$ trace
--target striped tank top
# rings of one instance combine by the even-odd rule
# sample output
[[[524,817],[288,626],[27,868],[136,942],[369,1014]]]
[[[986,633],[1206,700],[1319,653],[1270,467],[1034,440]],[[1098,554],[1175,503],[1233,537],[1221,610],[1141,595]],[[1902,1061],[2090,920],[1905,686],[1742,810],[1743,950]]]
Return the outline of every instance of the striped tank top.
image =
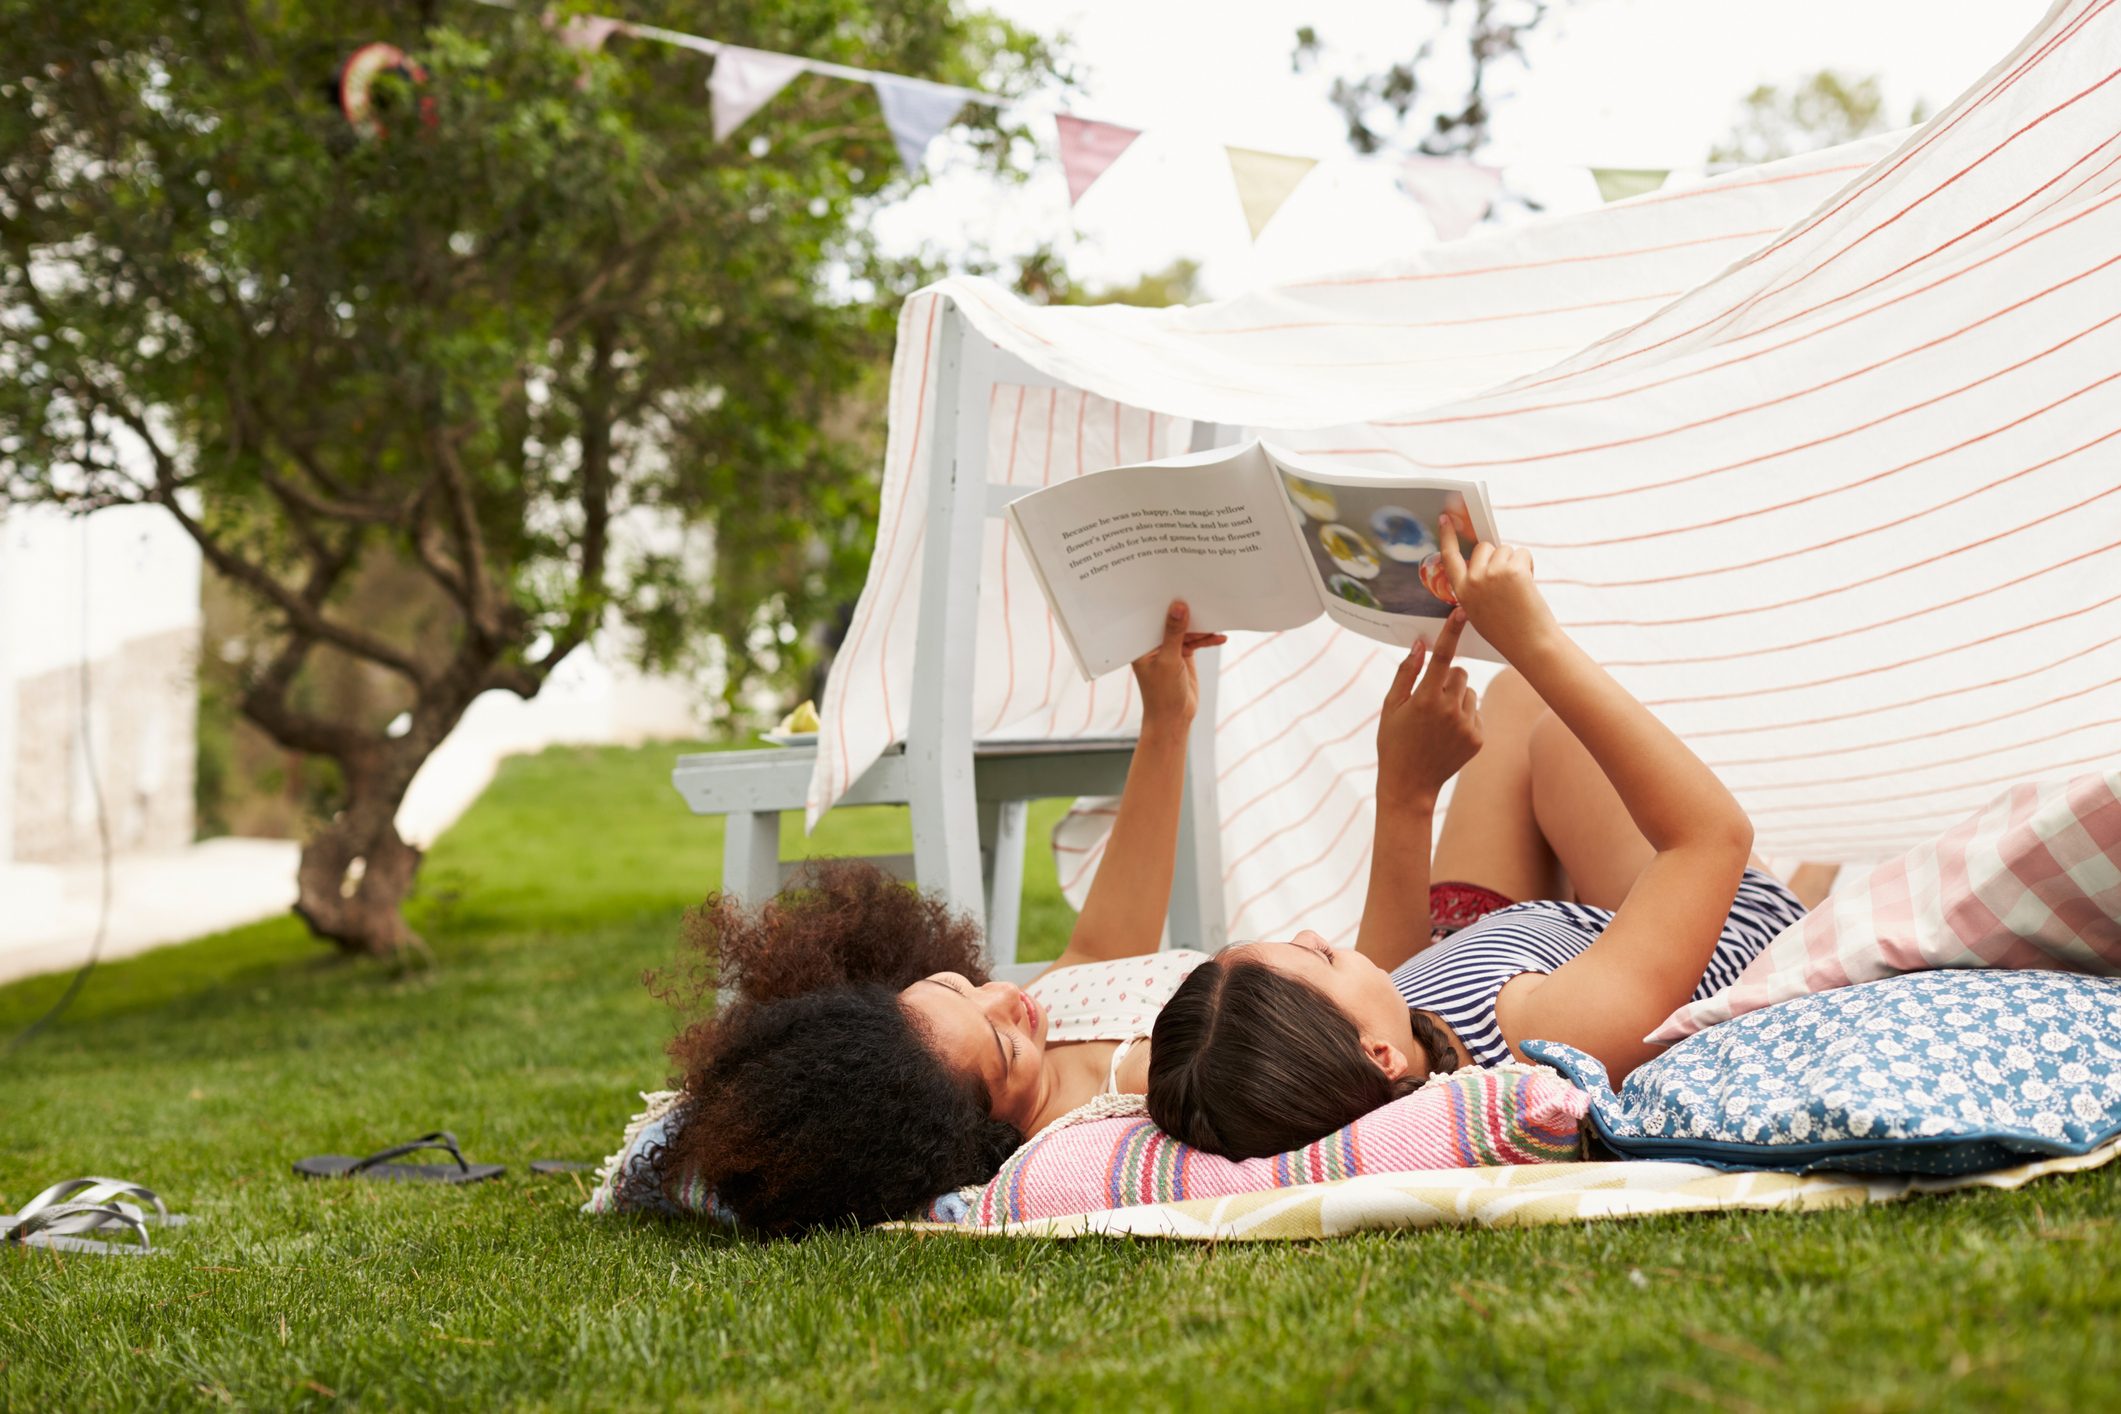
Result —
[[[1436,1014],[1456,1035],[1476,1064],[1495,1066],[1512,1058],[1496,1019],[1496,1002],[1503,985],[1522,972],[1551,973],[1592,945],[1615,915],[1609,910],[1566,902],[1540,901],[1517,904],[1490,914],[1418,954],[1391,974],[1392,982],[1409,1007]],[[1778,880],[1751,867],[1742,878],[1731,911],[1692,1000],[1703,999],[1726,987],[1775,936],[1805,915],[1805,908]]]

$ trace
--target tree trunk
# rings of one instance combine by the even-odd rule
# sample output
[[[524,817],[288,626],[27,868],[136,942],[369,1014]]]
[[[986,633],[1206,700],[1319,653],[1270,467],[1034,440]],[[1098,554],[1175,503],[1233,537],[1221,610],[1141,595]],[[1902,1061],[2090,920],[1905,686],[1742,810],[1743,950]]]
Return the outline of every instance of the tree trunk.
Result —
[[[347,808],[319,828],[304,844],[298,868],[298,897],[294,909],[316,935],[349,953],[389,958],[409,949],[425,949],[422,941],[403,916],[403,909],[422,859],[422,851],[401,839],[393,818],[405,791],[404,783],[390,790],[382,783],[349,779],[353,799]]]

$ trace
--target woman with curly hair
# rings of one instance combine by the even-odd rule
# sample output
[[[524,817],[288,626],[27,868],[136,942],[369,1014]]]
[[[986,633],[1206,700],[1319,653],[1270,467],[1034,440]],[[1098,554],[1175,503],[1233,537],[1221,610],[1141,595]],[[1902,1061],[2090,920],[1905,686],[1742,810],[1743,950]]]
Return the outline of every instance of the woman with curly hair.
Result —
[[[719,1202],[752,1228],[783,1235],[850,1220],[865,1224],[907,1216],[954,1187],[986,1181],[1023,1139],[1103,1093],[1142,1093],[1147,1081],[1146,1037],[1157,1009],[1205,954],[1159,948],[1172,883],[1187,737],[1199,697],[1193,653],[1223,643],[1223,636],[1189,633],[1186,605],[1172,604],[1160,647],[1132,664],[1142,703],[1142,725],[1106,854],[1063,954],[1025,989],[988,977],[977,922],[855,860],[818,861],[757,910],[715,894],[690,920],[689,939],[710,966],[699,990],[733,990],[735,1001],[679,1034],[671,1049],[683,1072],[683,1107],[661,1165],[667,1190],[711,1186]]]

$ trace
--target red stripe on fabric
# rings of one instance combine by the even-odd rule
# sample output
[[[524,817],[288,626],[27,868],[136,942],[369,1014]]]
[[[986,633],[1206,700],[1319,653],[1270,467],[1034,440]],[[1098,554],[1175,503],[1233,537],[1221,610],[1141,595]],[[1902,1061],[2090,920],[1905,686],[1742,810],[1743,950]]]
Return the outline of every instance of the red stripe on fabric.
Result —
[[[2094,8],[2037,48],[2014,70],[1966,109],[1938,126],[1896,159],[1879,165],[1868,180],[1858,180],[1837,201],[1744,259],[1734,269],[1748,269],[1814,230],[1884,182],[1910,160],[2011,86],[2113,0],[2103,0]],[[1510,391],[1523,391],[1608,368],[1635,358],[1736,316],[1749,306],[1749,299],[1728,307],[1712,317],[1668,337],[1605,360],[1563,370],[1548,377],[1514,387]]]
[[[1689,742],[1736,735],[1749,735],[1821,725],[1889,712],[1924,704],[1944,698],[1960,696],[1994,687],[2018,684],[2031,674],[2021,670],[1978,683],[1950,688],[1885,705],[1801,720],[1782,720],[1758,726],[1689,731],[1684,734]],[[2081,648],[2080,656],[2121,644],[2121,633]]]
[[[1734,317],[1794,288],[1817,274],[1879,233],[1893,226],[1932,198],[1945,191],[2022,136],[2121,76],[2121,69],[2116,69],[2095,83],[2030,120],[1971,162],[1888,218],[1874,225],[1824,258],[1807,264],[1785,283],[1759,292],[1750,297],[1731,313]],[[1991,216],[1947,245],[1983,228],[2029,198],[2023,198]],[[2043,190],[2064,174],[2058,174],[2034,192]]]
[[[1231,916],[1227,927],[1234,936],[1237,923],[1254,904],[1290,879],[1329,858],[1347,831],[1362,815],[1367,802],[1358,800],[1346,819],[1323,850],[1311,859],[1289,870],[1242,902]]]
[[[1302,665],[1249,699],[1241,706],[1219,717],[1218,728],[1225,727],[1248,710],[1269,698],[1282,687],[1307,671],[1319,661],[1334,645],[1334,638],[1326,637],[1317,652]]]
[[[1992,381],[2073,344],[2121,318],[2117,312],[2040,352],[1949,392],[1925,399],[1834,433],[1739,461],[1659,482],[1539,502],[1514,503],[1507,509],[1520,510],[1604,500],[1679,485],[1816,447],[1880,425]],[[1654,431],[1585,446],[1504,457],[1451,462],[1416,463],[1430,470],[1454,471],[1542,462],[1630,447],[1695,430],[1838,385],[1882,365],[1873,365],[1843,374],[1815,386],[1760,403]],[[1996,316],[1988,316],[1934,342],[1941,343]],[[2121,260],[2119,255],[2097,268],[2102,269]]]
[[[1352,764],[1335,773],[1326,783],[1311,807],[1300,816],[1263,835],[1249,848],[1227,865],[1222,878],[1227,885],[1243,864],[1271,843],[1299,829],[1331,802],[1333,791],[1350,776],[1365,772],[1375,772],[1375,759]],[[1304,768],[1299,768],[1288,780],[1270,789],[1251,803],[1255,803],[1296,780]],[[1228,834],[1228,818],[1223,829],[1226,839]],[[1318,754],[1315,750],[1312,759]]]
[[[1074,476],[1079,477],[1085,474],[1085,458],[1084,454],[1087,406],[1091,395],[1085,391],[1077,389],[1078,406],[1074,437],[1075,469]],[[1052,702],[1049,712],[1047,735],[1051,736],[1058,735],[1058,720],[1060,711],[1065,702],[1065,694]],[[1077,735],[1088,726],[1087,714],[1082,728],[1078,728]],[[1094,681],[1089,686],[1094,698]]]
[[[1062,886],[1065,891],[1073,890],[1089,869],[1103,853],[1110,838],[1109,832],[1105,837],[1087,849],[1085,858],[1076,871]]]
[[[1833,756],[1880,750],[2014,720],[2106,688],[2121,686],[2120,675],[2036,703],[2014,704],[2007,711],[1973,721],[1863,744],[1774,756],[1734,759],[1703,760],[1714,770],[1721,771],[1753,766],[1815,760]],[[2004,681],[2018,682],[2023,680],[2015,676]]]
[[[1996,595],[2002,588],[2013,587],[2121,548],[2121,540],[2094,548],[2026,572],[2002,586],[1984,586],[1968,594],[1855,627],[1843,628],[1809,638],[1766,646],[1752,645],[1742,650],[1724,653],[1637,660],[1602,659],[1601,664],[1608,668],[1632,668],[1663,667],[1735,661],[1805,648],[1854,636],[1913,620]]]
[[[1113,721],[1112,730],[1116,731],[1124,726],[1133,709],[1136,686],[1133,675],[1130,671],[1123,680],[1123,695],[1121,705]]]
[[[1718,566],[1716,570],[1655,577],[1643,580],[1595,582],[1553,579],[1543,581],[1549,585],[1566,584],[1605,589],[1698,578],[1771,564],[1783,565],[1802,554],[1813,553],[1868,537],[1937,514],[1981,494],[2012,483],[2121,436],[2121,426],[2097,438],[1948,499],[1864,530],[1802,545],[1777,555],[1763,556],[1731,566]],[[1570,620],[1570,628],[1609,627],[1635,627],[1696,622],[1722,616],[1716,615],[1653,621],[1613,620]],[[1891,468],[1883,476],[1907,468]],[[1785,509],[1786,505],[1768,509]]]
[[[1001,318],[1013,328],[1047,347],[1055,347],[1054,341],[1046,337],[1017,317],[1015,311],[1008,305],[998,304],[976,285],[965,287],[965,292],[970,293],[981,305]]]
[[[1375,716],[1359,720],[1346,731],[1315,746],[1302,762],[1281,779],[1263,789],[1236,809],[1225,814],[1221,822],[1226,837],[1234,822],[1254,806],[1296,783],[1323,752],[1346,741],[1361,731],[1374,725]],[[1355,769],[1374,768],[1374,760],[1343,770],[1342,776]],[[1236,865],[1249,852],[1226,868],[1225,879]]]
[[[1669,300],[1685,291],[1668,290],[1566,306],[1437,320],[1395,321],[1312,320],[1195,330],[1198,336],[1271,333],[1313,329],[1342,329],[1354,331],[1439,329],[1541,318],[1553,315],[1580,313],[1654,301]],[[1740,233],[1755,236],[1761,233]]]
[[[1280,289],[1340,288],[1386,284],[1415,284],[1513,273],[1529,270],[1662,254],[1681,249],[1739,239],[1755,239],[1774,234],[1781,228],[1771,228],[1697,237],[1654,245],[1447,271],[1415,272],[1397,275],[1335,277],[1291,282]],[[1823,173],[1818,171],[1742,184],[1749,186],[1810,179]],[[1705,188],[1674,194],[1675,198],[1709,194]],[[1822,171],[1862,170],[1863,164],[1851,164]]]
[[[1986,644],[2033,629],[2080,617],[2121,600],[2121,594],[2115,594],[2088,606],[2017,626],[1984,637],[1950,645],[1945,648],[1898,661],[1831,677],[1775,687],[1755,688],[1736,692],[1644,701],[1644,706],[1659,707],[1752,698],[1833,685],[1906,667]]]
[[[2028,422],[2120,378],[2115,372],[1984,433],[1874,474],[1818,491],[1812,495],[1673,528],[1573,542],[1517,541],[1521,547],[1536,549],[1587,549],[1679,535],[1732,523],[1852,490],[1952,453]],[[1864,423],[1805,442],[1659,483],[1570,499],[1582,501],[1607,499],[1636,492],[1660,490],[1766,462],[1841,440],[1937,403],[1941,403],[2022,368],[2121,319],[2121,311],[2056,346],[1955,389]]]
[[[1356,879],[1370,863],[1374,848],[1373,842],[1366,842],[1347,875],[1326,891],[1314,902],[1305,905],[1272,928],[1261,930],[1261,936],[1287,935],[1294,931],[1301,931],[1305,920],[1345,895],[1354,885]],[[1345,928],[1336,937],[1343,935],[1349,930]]]
[[[1054,680],[1057,661],[1057,630],[1049,600],[1044,607],[1044,623],[1048,648],[1042,702],[1050,706],[1055,704]],[[1057,407],[1058,388],[1048,388],[1049,400],[1045,444],[1041,465],[1041,487],[1050,486]],[[1048,728],[1050,733],[1051,721],[1049,716]]]
[[[1765,324],[1715,341],[1719,344],[1734,344],[1755,338],[1863,293],[1946,251],[1980,232],[2032,200],[2113,142],[2113,138],[2106,138],[2090,151],[2021,198],[1939,245],[1908,261],[1851,289]],[[2044,206],[2034,212],[2035,217],[2052,208]]]
[[[1848,292],[1817,303],[1767,324],[1718,342],[1738,343],[1754,338],[1862,292],[1941,252],[2016,209],[2115,142],[2110,136],[2018,202],[1921,256]],[[2057,208],[2121,162],[2120,155],[2093,170],[2064,192],[2032,209],[2012,230],[2020,229]],[[2103,192],[2111,189],[2110,185],[2098,189]]]
[[[2115,752],[2110,747],[2105,750],[2061,761],[2044,761],[2036,767],[1931,789],[1833,802],[1832,809],[1892,804],[1932,796],[1965,798],[1966,794],[2024,782],[2029,775],[2048,776],[2060,771],[2084,765],[2111,763]],[[1768,807],[1751,813],[1762,819],[1773,819],[1809,811],[1817,814],[1826,806],[1793,804],[1780,807]],[[1891,819],[1873,820],[1841,820],[1830,814],[1821,822],[1825,828],[1855,828],[1896,823]],[[1942,814],[1968,806],[1933,806],[1925,814]]]
[[[941,302],[940,295],[931,298],[924,338],[913,428],[899,498],[894,510],[892,529],[886,545],[883,559],[888,575],[899,528],[903,524],[906,500],[913,482],[913,469],[918,463],[920,437],[927,412],[926,391],[934,344],[935,325]],[[845,711],[834,711],[841,780],[839,794],[852,784],[851,767],[845,744]],[[851,631],[845,651],[850,665],[857,660],[860,641],[873,618],[872,614],[859,616]],[[887,651],[879,659],[879,675],[883,681],[887,742],[896,739],[895,727],[891,719]],[[844,688],[840,695],[843,708]],[[885,645],[888,651],[888,628]],[[882,583],[877,586],[881,597]]]
[[[1589,395],[1481,413],[1454,414],[1442,417],[1380,420],[1372,426],[1419,427],[1496,420],[1528,413],[1546,412],[1597,403],[1605,404],[1756,360],[1874,315],[1953,282],[2104,209],[2121,195],[2117,193],[2042,229],[1922,285],[1774,344],[1709,364],[1683,370],[1624,389],[1603,390]]]
[[[1257,652],[1283,637],[1287,630],[1276,630],[1257,635],[1223,659],[1221,671],[1226,674]],[[1218,725],[1227,717],[1218,719]]]
[[[1005,525],[1001,541],[1000,576],[1004,638],[1004,660],[1007,666],[1004,698],[987,730],[990,735],[1000,728],[1005,719],[1014,694],[1015,676],[1013,629],[1009,583],[1009,568],[1012,538]],[[1022,385],[1016,385],[1016,407],[1013,415],[1008,456],[1003,481],[1010,484],[1015,482],[1018,451],[1024,405],[1028,389]],[[999,392],[1000,385],[991,385],[990,410]]]
[[[1832,778],[1817,778],[1806,781],[1782,781],[1753,785],[1730,787],[1749,796],[1772,791],[1804,790],[1906,776],[1916,768],[1924,771],[1974,761],[1990,759],[1999,754],[1996,747],[1951,758],[1925,759],[1918,767],[1900,766],[1885,770]],[[2121,726],[2121,716],[2113,716],[2068,727],[2048,730],[2042,733],[2039,744],[2043,745],[2082,732],[2107,727]]]
[[[1218,785],[1227,780],[1232,773],[1260,752],[1276,744],[1309,719],[1306,712],[1291,715],[1287,724],[1272,736],[1261,741],[1229,763],[1217,776]],[[1357,666],[1356,671],[1340,684],[1328,691],[1323,701],[1309,710],[1317,711],[1332,703],[1350,688],[1371,667],[1375,657],[1374,653]]]

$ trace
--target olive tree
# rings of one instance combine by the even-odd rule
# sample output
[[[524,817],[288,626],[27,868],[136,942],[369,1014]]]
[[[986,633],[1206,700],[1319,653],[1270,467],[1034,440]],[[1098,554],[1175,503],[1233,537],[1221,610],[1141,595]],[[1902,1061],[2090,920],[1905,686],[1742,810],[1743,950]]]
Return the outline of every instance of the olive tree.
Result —
[[[550,11],[388,0],[0,0],[0,504],[160,505],[266,626],[240,664],[239,712],[282,746],[335,764],[340,798],[303,845],[296,910],[319,936],[353,953],[388,954],[418,943],[401,910],[421,860],[392,822],[412,776],[482,691],[535,695],[557,664],[610,619],[630,623],[644,658],[666,664],[704,644],[721,646],[731,677],[795,669],[785,633],[858,585],[872,527],[875,472],[846,410],[887,355],[892,303],[911,273],[878,253],[865,218],[906,181],[869,86],[805,75],[724,143],[713,140],[704,55],[623,35],[589,49]],[[629,4],[629,17],[784,52],[1013,93],[1052,72],[1052,53],[1033,36],[941,0],[770,0],[766,3]],[[333,658],[373,666],[395,691],[352,712],[310,685]],[[1022,134],[973,105],[958,130],[997,172],[1022,168]],[[373,42],[399,49],[349,122],[337,74],[351,52]],[[408,586],[404,614],[352,613],[349,589],[380,564]],[[618,534],[631,517],[711,532],[711,568],[670,537]]]

